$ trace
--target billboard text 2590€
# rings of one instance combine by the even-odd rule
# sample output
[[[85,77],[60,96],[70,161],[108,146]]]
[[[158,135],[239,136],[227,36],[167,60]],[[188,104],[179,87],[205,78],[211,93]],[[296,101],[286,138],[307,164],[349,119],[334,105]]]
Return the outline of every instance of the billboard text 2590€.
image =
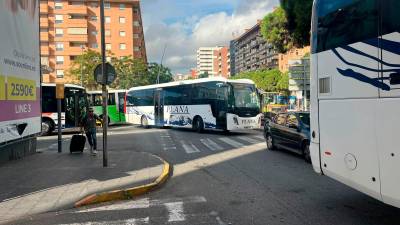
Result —
[[[0,95],[0,143],[2,143],[39,133],[41,129],[40,90],[40,69],[39,36],[39,0],[0,0]]]

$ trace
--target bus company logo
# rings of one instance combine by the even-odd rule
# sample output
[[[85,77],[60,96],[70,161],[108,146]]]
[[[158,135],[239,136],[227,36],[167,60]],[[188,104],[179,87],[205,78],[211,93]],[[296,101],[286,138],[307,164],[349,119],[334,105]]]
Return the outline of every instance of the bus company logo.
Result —
[[[167,106],[166,112],[168,113],[175,114],[189,114],[188,106]]]
[[[256,123],[256,121],[252,119],[245,119],[241,121],[242,123],[242,125],[251,125]]]

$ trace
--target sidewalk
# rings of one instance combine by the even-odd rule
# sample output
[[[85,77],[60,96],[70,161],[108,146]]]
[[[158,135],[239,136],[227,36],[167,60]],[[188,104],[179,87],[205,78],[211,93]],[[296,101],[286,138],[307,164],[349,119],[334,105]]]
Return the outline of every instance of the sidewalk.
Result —
[[[13,161],[0,165],[0,224],[4,222],[39,213],[64,209],[73,207],[75,202],[91,194],[118,189],[128,188],[150,183],[159,177],[163,170],[163,163],[160,158],[147,153],[123,150],[114,150],[108,152],[109,156],[108,168],[102,168],[102,154],[100,150],[97,156],[90,156],[88,149],[82,154],[69,154],[69,142],[65,142],[63,148],[63,153],[57,153],[57,151],[45,151],[23,159],[19,161]]]

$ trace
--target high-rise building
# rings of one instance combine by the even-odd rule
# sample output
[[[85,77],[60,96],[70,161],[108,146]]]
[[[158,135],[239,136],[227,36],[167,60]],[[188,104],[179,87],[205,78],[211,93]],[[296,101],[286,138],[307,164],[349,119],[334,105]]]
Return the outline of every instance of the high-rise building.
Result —
[[[284,54],[279,54],[279,69],[281,72],[285,72],[289,71],[289,61],[294,60],[298,60],[304,57],[305,55],[310,53],[310,46],[306,46],[302,48],[293,48]]]
[[[73,60],[85,51],[89,49],[97,51],[101,51],[100,12],[100,0],[40,0],[40,30],[41,62],[42,66],[43,82],[54,82],[59,79],[69,82],[73,81],[74,77],[69,77],[66,73],[70,68]],[[140,6],[140,0],[110,0],[105,2],[105,33],[106,51],[110,51],[117,57],[127,56],[131,55],[135,58],[139,58],[147,62],[145,45]]]
[[[251,28],[246,30],[243,34],[231,42],[231,45],[233,45],[235,58],[234,63],[234,68],[231,69],[236,74],[243,72],[258,70],[263,69],[272,69],[278,67],[278,53],[276,52],[271,44],[266,42],[262,36],[260,27],[261,21],[258,21],[256,25]]]
[[[204,74],[208,74],[210,76],[217,76],[230,77],[230,62],[229,55],[230,55],[228,47],[202,47],[197,50],[197,74],[200,76]]]

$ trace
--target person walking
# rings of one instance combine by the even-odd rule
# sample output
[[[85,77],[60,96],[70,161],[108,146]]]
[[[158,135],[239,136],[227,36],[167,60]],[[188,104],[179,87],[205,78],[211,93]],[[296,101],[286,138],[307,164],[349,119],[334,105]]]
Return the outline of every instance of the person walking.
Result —
[[[95,156],[97,153],[97,146],[96,127],[96,122],[98,119],[101,123],[102,122],[101,118],[97,115],[94,113],[93,108],[89,108],[89,112],[82,118],[82,125],[86,134],[90,146],[90,150],[91,154]]]

